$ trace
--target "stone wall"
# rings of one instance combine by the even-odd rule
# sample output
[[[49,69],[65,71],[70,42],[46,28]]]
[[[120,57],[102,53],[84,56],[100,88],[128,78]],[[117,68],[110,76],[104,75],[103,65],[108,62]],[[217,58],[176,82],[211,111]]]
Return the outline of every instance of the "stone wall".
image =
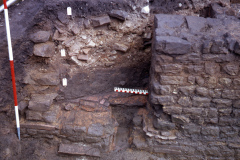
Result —
[[[240,89],[239,85],[240,80],[239,65],[240,55],[239,48],[240,38],[239,30],[240,20],[234,17],[219,13],[221,7],[217,5],[218,9],[213,10],[217,18],[206,18],[189,16],[173,15],[165,15],[161,14],[155,15],[154,43],[153,47],[152,56],[149,105],[150,111],[145,114],[143,129],[147,136],[146,141],[140,142],[138,133],[135,136],[135,144],[139,149],[147,148],[151,151],[157,153],[163,153],[166,157],[174,159],[239,159],[240,155],[240,122],[240,104]]]

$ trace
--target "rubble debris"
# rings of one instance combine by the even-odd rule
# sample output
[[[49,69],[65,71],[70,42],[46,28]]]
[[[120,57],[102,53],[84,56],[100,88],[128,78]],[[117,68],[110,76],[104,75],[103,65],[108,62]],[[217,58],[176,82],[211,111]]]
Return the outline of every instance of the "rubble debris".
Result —
[[[117,18],[121,20],[125,21],[128,16],[128,13],[124,11],[120,10],[113,10],[108,14],[112,17]]]
[[[30,40],[34,42],[35,43],[44,43],[48,41],[50,37],[50,32],[48,31],[39,31],[30,35]]]
[[[92,24],[94,27],[98,27],[104,25],[112,23],[111,22],[110,18],[108,17],[110,16],[103,16],[101,17],[92,18],[92,20],[91,18]]]
[[[118,51],[127,52],[127,51],[129,48],[129,47],[123,44],[117,43],[115,43],[113,47],[114,49]]]
[[[78,59],[84,61],[88,61],[88,55],[84,55],[80,54],[78,55]]]
[[[89,53],[91,49],[92,48],[85,48],[87,49],[82,49],[83,53],[87,55],[88,53],[89,55]]]
[[[96,148],[91,147],[87,145],[70,144],[60,144],[59,150],[58,153],[73,155],[84,155],[96,157],[100,157],[100,150]]]
[[[50,94],[33,94],[31,97],[31,101],[30,99],[28,108],[35,111],[48,111],[50,107],[53,102],[53,98],[54,99],[56,98],[58,94],[57,93],[54,93]]]
[[[37,56],[44,57],[52,57],[55,53],[55,46],[54,42],[45,42],[47,43],[42,43],[36,44],[34,45],[33,54]]]

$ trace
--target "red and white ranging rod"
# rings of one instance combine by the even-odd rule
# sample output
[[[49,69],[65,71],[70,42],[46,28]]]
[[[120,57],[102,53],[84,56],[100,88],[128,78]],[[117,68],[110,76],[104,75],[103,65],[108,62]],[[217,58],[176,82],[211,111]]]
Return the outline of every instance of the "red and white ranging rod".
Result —
[[[7,34],[8,48],[10,64],[12,80],[13,92],[14,100],[15,110],[16,122],[18,137],[20,141],[20,132],[19,115],[18,110],[17,95],[15,79],[14,65],[13,58],[12,47],[11,40],[10,29],[9,20],[7,4],[6,0],[3,0],[4,4],[4,12],[5,16],[6,30]]]
[[[116,92],[129,93],[137,94],[144,95],[148,95],[148,91],[146,90],[133,89],[123,88],[114,87],[114,91]]]

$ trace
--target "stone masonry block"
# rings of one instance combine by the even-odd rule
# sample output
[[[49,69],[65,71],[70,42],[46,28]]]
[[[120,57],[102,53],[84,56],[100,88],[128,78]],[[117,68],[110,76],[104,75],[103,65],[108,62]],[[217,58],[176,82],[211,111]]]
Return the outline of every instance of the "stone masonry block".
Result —
[[[157,36],[156,39],[155,46],[156,51],[165,53],[166,54],[172,55],[172,54],[176,55],[180,55],[190,53],[191,49],[191,43],[187,41],[177,37],[165,36]]]
[[[184,114],[197,115],[202,115],[203,109],[204,108],[198,108],[192,107],[190,108],[183,108],[183,112]]]
[[[159,104],[164,105],[170,105],[174,103],[175,103],[174,97],[172,96],[158,96],[158,100]]]
[[[192,102],[190,98],[191,97],[182,97],[178,100],[178,104],[180,104],[182,106],[187,107],[191,107],[192,106]]]
[[[184,16],[180,15],[170,15],[162,14],[158,14],[156,15],[155,16],[154,22],[155,24],[155,28],[178,28],[182,26],[185,22],[185,20]]]
[[[205,65],[205,71],[207,74],[214,75],[220,72],[220,68],[219,64],[218,64],[214,62],[206,62]]]
[[[209,92],[208,88],[201,87],[197,87],[196,90],[196,94],[200,96],[207,97],[209,93]]]
[[[200,97],[195,97],[197,96],[193,97],[193,106],[200,107],[209,107],[210,105],[211,99],[210,98]]]
[[[154,127],[161,130],[166,130],[164,131],[168,130],[172,130],[175,129],[175,124],[170,122],[159,119],[155,118],[157,119],[154,119],[153,123]]]
[[[178,76],[162,76],[161,74],[160,79],[160,83],[163,85],[175,85],[173,84],[178,85],[185,83],[184,82],[184,77]]]
[[[173,106],[164,106],[163,108],[163,112],[164,112],[170,115],[173,114],[181,114],[182,112],[182,107],[171,105]]]
[[[162,69],[164,73],[169,73],[176,74],[182,71],[182,67],[183,69],[182,65],[176,64],[164,64],[163,66],[162,64]]]
[[[171,118],[172,118],[172,122],[174,123],[181,124],[181,125],[189,123],[190,121],[188,117],[181,115],[172,115]]]
[[[182,128],[185,134],[190,134],[188,135],[197,134],[197,135],[200,134],[201,128],[201,127],[195,124],[187,124],[183,126],[182,127]]]
[[[187,20],[188,27],[191,31],[192,32],[199,32],[203,29],[204,29],[206,25],[206,21],[207,22],[205,18],[201,17],[191,16],[186,16],[186,20]]]
[[[190,96],[194,94],[196,87],[197,86],[183,86],[178,88],[180,92],[186,96]]]
[[[211,136],[218,137],[219,135],[219,130],[220,132],[219,127],[208,126],[206,127],[202,127],[201,132],[201,134],[207,136]]]

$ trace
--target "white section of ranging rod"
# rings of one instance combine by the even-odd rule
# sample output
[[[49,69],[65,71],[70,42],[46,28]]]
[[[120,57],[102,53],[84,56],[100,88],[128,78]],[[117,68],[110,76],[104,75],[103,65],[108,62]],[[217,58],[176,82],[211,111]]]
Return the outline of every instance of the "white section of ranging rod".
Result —
[[[61,56],[64,57],[66,56],[66,53],[65,49],[61,49]]]
[[[67,78],[63,78],[62,81],[63,86],[66,87],[67,85]]]
[[[4,9],[5,17],[6,28],[7,34],[8,46],[9,56],[9,60],[12,61],[13,61],[12,45],[11,41],[10,28],[9,22],[8,9]]]
[[[7,2],[7,6],[9,6],[18,0],[10,0],[8,1]],[[4,4],[0,6],[0,11],[1,13],[4,9]]]
[[[146,90],[133,89],[123,88],[114,87],[114,91],[117,92],[128,93],[139,94],[144,95],[148,95],[148,91]]]
[[[72,8],[71,7],[67,7],[67,15],[72,15]]]
[[[20,124],[19,119],[18,106],[15,106],[15,111],[16,121],[17,131],[19,139],[20,141]]]

